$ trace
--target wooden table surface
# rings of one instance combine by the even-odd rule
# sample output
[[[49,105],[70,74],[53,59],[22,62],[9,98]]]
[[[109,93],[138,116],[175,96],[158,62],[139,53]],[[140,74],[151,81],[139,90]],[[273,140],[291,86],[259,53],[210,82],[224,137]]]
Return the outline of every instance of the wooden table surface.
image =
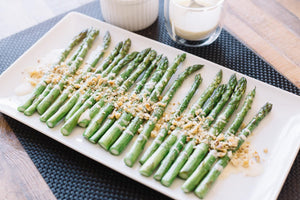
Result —
[[[274,67],[278,71],[300,88],[300,0],[270,0],[266,1],[256,0],[227,0],[227,13],[225,19],[225,28],[237,38],[244,43]],[[0,199],[55,199],[55,198],[48,186],[41,176],[33,163],[0,113],[0,171],[1,175],[0,184]],[[89,2],[93,0],[16,0],[12,1],[0,0],[0,39],[39,23],[45,20]]]

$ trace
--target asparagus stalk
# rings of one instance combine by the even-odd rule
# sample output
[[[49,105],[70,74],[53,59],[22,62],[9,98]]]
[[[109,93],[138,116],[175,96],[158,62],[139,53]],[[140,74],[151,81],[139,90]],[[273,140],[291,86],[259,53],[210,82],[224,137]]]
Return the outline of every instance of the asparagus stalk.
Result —
[[[161,59],[156,70],[152,76],[149,82],[147,82],[145,86],[140,93],[141,94],[140,97],[141,99],[144,95],[146,97],[150,95],[151,92],[154,88],[157,81],[158,82],[166,70],[168,65],[168,61],[166,57],[165,57]],[[89,140],[93,143],[95,143],[99,141],[100,137],[107,132],[110,127],[115,123],[116,119],[114,118],[110,119],[107,119],[107,121],[101,127]],[[135,126],[136,130],[136,132],[139,127],[140,126]],[[129,128],[135,128],[133,127],[129,126],[131,127]]]
[[[201,95],[199,99],[192,107],[192,108],[189,113],[188,116],[194,116],[197,109],[203,105],[207,100],[211,94],[221,81],[222,77],[222,73],[223,72],[219,71],[216,76],[212,82],[208,87]],[[153,142],[149,148],[148,148],[140,161],[141,164],[147,160],[151,155],[159,146],[162,142],[166,136],[171,126],[171,123],[169,122],[166,127],[166,128],[161,129],[158,135]],[[208,113],[208,109],[206,109],[207,111]],[[220,93],[219,91],[218,94]],[[212,95],[215,96],[217,95]]]
[[[122,60],[118,63],[118,64],[111,72],[108,77],[108,80],[111,80],[115,78],[117,73],[121,70],[121,68],[127,64],[129,62],[130,62],[126,70],[121,74],[119,78],[116,79],[116,85],[120,85],[124,82],[122,81],[125,80],[129,77],[130,74],[150,51],[150,48],[149,48],[142,51],[136,56],[136,52],[134,52],[128,55]],[[91,111],[90,112],[90,118],[93,118],[96,113],[100,111],[98,110],[102,107],[97,104],[96,104],[89,110],[85,112]],[[80,105],[75,105],[78,107],[75,107],[73,113],[72,111],[71,113],[72,109],[66,118],[66,120],[76,112],[82,104],[78,104]],[[89,120],[86,125],[83,122],[82,125],[83,127],[87,126],[89,122]],[[130,60],[135,59],[132,61]]]
[[[218,103],[209,114],[205,120],[204,123],[203,127],[207,128],[208,129],[211,125],[214,120],[221,111],[222,109],[230,98],[235,88],[237,83],[237,79],[235,74],[233,74],[230,78],[228,83],[227,84],[225,93],[223,94],[221,99]]]
[[[181,169],[184,165],[192,153],[194,149],[196,139],[193,139],[185,145],[185,147],[183,150],[179,155],[175,161],[171,166],[170,168],[166,173],[161,180],[161,183],[165,186],[169,187],[173,182],[177,176]]]
[[[97,143],[102,136],[113,124],[116,120],[115,118],[108,118],[104,123],[96,132],[96,133],[89,138],[89,141],[95,144],[96,143]]]
[[[230,160],[229,154],[225,155],[225,156],[219,159],[207,175],[203,180],[198,186],[195,191],[195,194],[200,198],[204,198],[219,176],[224,168],[227,166]],[[266,103],[252,119],[247,125],[241,132],[239,135],[239,140],[238,145],[233,152],[237,151],[244,142],[247,136],[248,137],[258,125],[272,109],[272,104],[268,103]]]
[[[74,84],[78,84],[82,81],[84,76],[85,76],[94,69],[96,65],[103,56],[110,43],[111,39],[109,32],[107,32],[103,38],[103,42],[101,46],[95,50],[90,58],[90,61],[88,61],[84,68],[85,70],[74,82]],[[41,115],[40,119],[42,122],[46,122],[62,105],[76,88],[74,88],[74,85],[69,85],[63,92],[42,116]]]
[[[223,112],[219,115],[215,122],[209,131],[209,135],[216,136],[220,133],[228,122],[230,117],[235,110],[238,106],[241,99],[245,91],[246,85],[246,79],[242,77],[239,81],[231,98],[230,101]],[[186,179],[193,173],[196,168],[200,163],[208,151],[209,149],[209,145],[205,143],[201,143],[196,146],[201,146],[198,148],[196,147],[196,149],[181,170],[179,174],[180,178]]]
[[[182,54],[177,56],[174,61],[174,62],[167,70],[161,78],[161,72],[158,72],[157,75],[153,76],[150,81],[142,91],[141,93],[141,97],[151,94],[149,98],[151,102],[157,101],[159,96],[167,84],[171,77],[175,72],[179,64],[184,61],[186,55]],[[116,122],[104,135],[98,142],[104,149],[109,149],[113,144],[119,137],[122,133],[125,128],[130,122],[133,117],[133,114],[127,112],[122,114],[122,115]],[[137,131],[139,127],[143,122],[143,120],[137,116],[135,117],[139,119],[134,120],[134,124],[129,127],[135,130],[127,130],[124,132],[125,136],[121,137],[127,141],[120,141],[120,148],[126,147],[128,143],[132,137]],[[118,155],[120,153],[119,146],[114,146],[115,150],[111,151],[114,155]],[[161,64],[163,65],[167,64],[167,59],[165,58]],[[123,143],[126,142],[127,144]],[[118,143],[119,145],[119,140]]]
[[[204,143],[200,143],[194,147],[194,150],[190,157],[189,157],[187,161],[183,167],[180,171],[179,173],[179,177],[183,179],[187,179],[193,172],[195,169],[200,163],[206,155],[209,149],[209,147],[208,145]]]
[[[230,126],[225,132],[225,136],[229,136],[230,134],[234,135],[237,132],[243,121],[248,112],[251,108],[253,101],[254,98],[256,93],[256,89],[254,88],[246,97],[242,107],[240,110],[237,114],[234,120]]]
[[[130,62],[127,68],[127,70],[122,73],[121,74],[116,80],[116,85],[122,85],[123,82],[130,76],[134,69],[136,69],[140,63],[144,61],[145,58],[149,53],[151,49],[152,48],[147,48],[143,50],[142,50],[132,62]]]
[[[171,65],[163,76],[155,86],[154,83],[150,81],[149,83],[151,90],[150,90],[146,86],[145,91],[145,93],[150,95],[148,99],[149,102],[153,103],[158,101],[160,95],[167,84],[171,77],[176,71],[177,68],[180,63],[184,61],[186,56],[185,54],[181,54],[176,57],[172,65]],[[137,132],[139,128],[145,120],[137,116],[136,116],[134,120],[132,122],[126,129],[123,133],[114,144],[110,143],[106,146],[108,147],[112,145],[109,150],[112,154],[117,155],[119,155],[126,147],[133,137]],[[154,85],[155,89],[153,90]],[[119,135],[122,133],[118,133]]]
[[[51,128],[55,126],[64,116],[68,115],[72,116],[86,101],[90,96],[92,91],[94,91],[90,88],[88,88],[88,89],[82,96],[81,93],[81,89],[77,90],[72,96],[52,117],[47,120],[47,126]],[[124,43],[120,42],[115,47],[111,53],[102,63],[96,70],[92,76],[91,78],[92,78],[97,75],[96,74],[101,72],[106,69],[109,65],[109,63],[112,63],[113,57],[117,55],[123,44]],[[114,67],[108,77],[108,80],[111,80],[115,78],[115,77],[120,71],[127,63],[128,56],[129,57],[133,57],[137,54],[134,52],[122,59],[127,61],[122,62],[122,60]],[[128,71],[126,69],[124,73]],[[81,87],[85,88],[85,85]]]
[[[94,105],[97,101],[97,92],[87,100],[74,114],[70,119],[68,119],[61,129],[62,134],[65,135],[69,135],[76,125],[82,113],[87,109]],[[130,72],[131,68],[127,68],[127,70],[120,75],[122,75],[123,74],[125,78],[127,76],[128,78],[129,74],[133,71]],[[145,57],[146,61],[150,59],[150,57],[153,57],[155,51],[152,51]],[[123,78],[122,76],[122,81],[117,82],[117,86],[125,80]],[[135,72],[134,75],[132,75],[132,78],[136,78],[137,77],[133,76],[137,74]],[[115,89],[117,88],[115,85]],[[103,97],[102,100],[104,100]],[[130,73],[128,73],[129,71]]]
[[[179,64],[185,60],[186,54],[181,54],[176,57],[172,65],[171,65],[163,76],[157,84],[156,87],[150,80],[149,85],[153,85],[152,86],[150,91],[146,86],[145,91],[147,95],[151,93],[150,98],[149,96],[148,101],[153,103],[158,101],[160,95],[172,76],[176,71]],[[111,145],[109,152],[115,155],[119,155],[126,147],[138,130],[144,121],[145,120],[139,117],[137,115],[134,120],[132,122],[114,144],[110,143],[106,146],[108,147]],[[154,85],[155,89],[153,90]]]
[[[25,115],[29,116],[33,115],[37,108],[37,107],[42,100],[50,93],[54,86],[55,85],[52,80],[47,80],[44,82],[50,82],[46,87],[42,93],[36,97],[32,103],[24,112]],[[80,53],[85,43],[86,39],[85,39],[81,45],[67,62],[66,66],[71,66],[72,64],[76,59]],[[48,73],[50,74],[50,70]]]
[[[83,135],[87,138],[91,137],[99,128],[108,115],[113,111],[114,107],[114,102],[108,102],[104,108],[95,116],[87,128],[84,132]],[[146,69],[156,56],[156,53],[153,49],[146,58],[145,62],[141,63],[137,69],[122,85],[120,89],[121,89],[121,93],[124,94],[132,85],[137,79],[144,70]],[[153,60],[156,61],[152,64],[156,65],[158,60]],[[100,99],[99,104],[101,101]],[[105,99],[105,98],[106,97],[102,98]]]
[[[53,84],[51,83],[49,84],[48,84],[42,93],[38,96],[37,96],[30,106],[25,110],[24,111],[24,115],[29,116],[33,115],[36,110],[36,109],[38,105],[50,92],[53,88]]]
[[[193,191],[210,169],[213,165],[218,157],[217,152],[216,150],[211,150],[209,153],[201,163],[189,177],[184,183],[181,188],[185,192],[189,192]]]
[[[180,130],[178,129],[177,131],[173,131],[171,135],[166,139],[154,153],[142,166],[139,171],[142,175],[146,176],[150,176],[160,163],[167,154],[174,143],[176,142],[177,138],[180,134]]]
[[[201,75],[199,74],[195,76],[195,80],[191,88],[188,93],[185,97],[182,102],[176,110],[174,114],[172,116],[171,120],[161,129],[160,130],[158,134],[142,156],[142,157],[139,161],[142,165],[146,162],[149,157],[155,152],[162,142],[168,133],[173,121],[177,119],[184,111],[187,107],[191,99],[202,81]]]
[[[179,64],[183,62],[185,60],[186,56],[185,52],[184,54],[178,55],[175,59],[173,63],[169,69],[168,69],[151,94],[149,98],[150,101],[153,102],[157,102],[164,89],[172,76],[176,71]]]
[[[122,42],[118,43],[111,53],[104,61],[101,66],[100,65],[96,71],[96,75],[97,74],[101,72],[101,76],[102,78],[107,77],[108,73],[115,67],[120,60],[120,57],[123,57],[124,54],[127,54],[131,45],[131,42],[128,38],[124,43]],[[89,88],[81,98],[81,101],[78,101],[72,109],[70,110],[65,118],[65,121],[69,119],[80,107],[82,104],[82,102],[85,102],[91,95],[92,90],[90,89]]]
[[[94,121],[93,121],[95,125],[93,128],[96,130],[98,130],[100,127],[105,118],[113,111],[114,107],[114,102],[106,104],[106,105],[101,112],[97,114]],[[160,60],[162,56],[157,56],[150,66],[146,71],[141,81],[143,81],[143,78],[144,80],[146,75],[147,79],[150,75],[152,71],[156,66],[158,61]],[[85,131],[83,135],[87,138],[89,138],[95,134],[91,131]],[[140,85],[143,87],[143,85],[141,84],[137,84]],[[136,93],[136,91],[133,91],[133,93]],[[98,136],[97,136],[97,137],[101,138]],[[129,89],[124,89],[127,90]]]
[[[154,54],[155,51],[153,49],[150,53],[150,54],[153,53],[152,57],[149,59],[149,63],[144,63],[146,64],[142,66],[144,67],[138,68],[138,69],[135,73],[140,75],[147,67],[151,68],[152,67],[151,64],[152,61],[152,65],[157,66],[157,65],[160,60],[162,56],[161,55],[157,56],[156,57],[156,53]],[[130,79],[127,79],[121,86],[120,90],[124,92],[125,92],[132,86],[134,82]]]
[[[116,67],[113,68],[108,76],[108,79],[111,80],[115,79],[116,77],[124,66],[128,64],[126,71],[125,71],[122,73],[121,73],[119,78],[123,80],[126,80],[132,72],[143,60],[145,56],[149,53],[151,49],[149,48],[147,48],[138,53],[137,52],[133,52],[128,55],[122,60],[118,63]],[[118,81],[117,84],[117,85],[121,85],[123,83]],[[115,80],[117,81],[119,79]]]
[[[193,151],[195,146],[195,139],[194,139],[187,143],[187,144],[183,150],[167,172],[163,177],[160,182],[165,186],[170,186],[173,182],[184,165]],[[221,101],[226,102],[223,104],[225,104],[231,95],[235,87],[237,82],[236,77],[235,75],[232,75],[229,80],[227,84],[225,93],[223,94],[221,99],[219,103],[215,106],[218,107]],[[200,99],[204,98],[205,95],[206,97],[206,92],[202,92],[204,93],[200,96]],[[204,100],[200,101],[200,103],[204,101],[210,102],[209,101],[211,100]],[[213,85],[215,81],[213,81],[211,85]],[[215,108],[211,111],[212,113],[215,109]]]
[[[156,61],[152,64],[150,66],[145,72],[145,73],[140,81],[139,81],[134,90],[133,93],[138,94],[140,94],[146,83],[151,74],[154,69],[158,64],[157,64],[160,59],[161,61],[162,55],[158,55],[160,56],[157,56]]]
[[[199,115],[200,117],[204,117],[207,116],[219,101],[222,95],[225,91],[226,86],[224,85],[219,85],[214,91],[213,93],[205,103],[202,108],[201,113]]]
[[[216,150],[211,150],[202,162],[185,182],[182,186],[182,190],[185,192],[189,192],[193,191],[203,178],[209,171],[217,159],[218,159]],[[247,113],[251,107],[255,94],[255,90],[254,88],[247,96],[241,109],[236,116],[233,123],[230,126],[225,133],[225,137],[229,136],[231,134],[235,135],[241,125]]]
[[[215,90],[222,80],[222,70],[220,70],[217,74],[212,82],[206,89],[202,94],[196,103],[194,104],[193,105],[190,111],[192,117],[193,116],[194,116],[196,111],[200,109],[209,97],[210,97],[214,90]]]
[[[48,73],[45,74],[40,82],[38,83],[33,92],[30,96],[25,102],[24,104],[18,107],[18,111],[23,112],[30,106],[33,102],[45,89],[47,85],[46,79],[51,72],[51,68],[52,69],[63,62],[64,62],[67,57],[74,47],[77,45],[86,37],[88,30],[84,30],[75,36],[68,45],[61,53],[59,57],[57,62],[54,64],[53,64]]]
[[[230,160],[231,159],[227,156],[224,156],[224,157],[218,160],[218,161],[213,167],[208,174],[199,185],[195,190],[194,192],[196,195],[197,196],[202,199],[207,194],[209,190],[212,186],[211,186],[216,180],[223,170],[228,164]]]
[[[116,84],[117,86],[121,86],[121,87],[118,92],[119,93],[124,93],[130,88],[140,75],[146,67],[147,66],[148,66],[155,57],[156,56],[156,52],[153,50],[151,50],[148,55],[144,58],[143,62],[140,63],[135,71],[127,76],[126,79],[122,79],[122,81],[119,81],[119,79],[117,79]],[[90,117],[92,118],[99,112],[99,108],[100,108],[104,105],[105,101],[104,103],[105,98],[104,100],[103,98],[91,108],[91,113]]]
[[[123,46],[120,50],[119,54],[114,58],[111,64],[109,64],[107,68],[101,73],[102,75],[102,77],[107,77],[110,72],[120,61],[121,60],[127,55],[131,46],[131,41],[130,39],[126,39]]]
[[[216,136],[223,130],[225,126],[228,122],[230,118],[233,113],[238,107],[242,97],[245,92],[247,83],[246,79],[243,76],[239,81],[237,85],[237,87],[233,94],[233,95],[226,108],[220,115],[216,120],[211,129],[210,132],[211,133]]]
[[[96,37],[99,33],[99,31],[97,30],[92,30],[89,34],[84,45],[75,61],[72,64],[68,73],[64,75],[64,76],[59,82],[50,92],[41,102],[37,107],[37,110],[39,114],[43,114],[47,109],[54,101],[58,96],[62,90],[67,81],[67,80],[70,76],[74,75],[77,70],[82,63],[83,60]]]
[[[165,166],[167,168],[171,161],[172,160],[177,156],[176,153],[180,151],[184,144],[186,139],[186,135],[182,134],[179,140],[177,140],[178,136],[179,136],[181,131],[180,129],[176,129],[159,147],[153,154],[154,155],[150,156],[140,169],[140,173],[145,176],[150,176],[153,172],[155,169],[165,157],[167,154],[167,161],[163,162],[154,177],[158,180],[158,176],[162,176],[163,175]],[[188,94],[181,104],[178,109],[174,114],[174,117],[177,117],[184,111],[196,90],[202,80],[200,74],[199,74],[195,76],[195,80],[194,83],[188,93]],[[172,146],[176,141],[176,143],[173,148]]]
[[[101,146],[107,150],[118,138],[122,132],[123,131],[122,129],[126,127],[130,122],[134,115],[128,112],[124,112],[121,116],[103,136],[98,142]],[[158,69],[154,74],[151,79],[150,82],[154,84],[151,84],[153,85],[147,84],[140,94],[140,98],[138,99],[142,100],[143,97],[147,97],[148,96],[148,92],[154,89],[155,85],[166,69],[168,64],[168,60],[165,56],[159,63]]]
[[[166,107],[164,106],[159,106],[152,114],[151,118],[148,121],[145,125],[145,126],[141,134],[140,134],[130,150],[127,154],[124,159],[125,164],[130,167],[134,164],[138,157],[141,153],[151,133],[155,126],[155,125],[162,115]],[[202,65],[194,65],[189,67],[184,71],[184,72],[179,75],[163,98],[161,102],[165,105],[167,106],[171,100],[177,90],[181,85],[185,78],[191,74],[192,73],[202,68],[204,66]]]
[[[90,122],[100,110],[102,108],[97,104],[96,103],[93,107],[85,111],[81,116],[78,122],[78,125],[82,127],[86,128]],[[138,53],[137,52],[133,52],[129,54],[125,56],[126,57],[117,64],[123,66],[127,64],[131,61],[136,57]],[[110,75],[108,78],[109,79],[111,79],[115,76]],[[84,117],[87,116],[89,117]]]
[[[96,71],[95,69],[95,74],[99,74],[103,72],[105,70],[106,70],[109,65],[113,62],[115,57],[119,54],[124,45],[125,44],[121,41],[122,42],[117,43],[114,48],[110,53],[103,61],[99,67],[97,67]],[[128,44],[130,44],[129,42]]]
[[[184,134],[182,134],[177,140],[175,144],[171,147],[170,151],[167,155],[163,160],[161,163],[161,164],[158,169],[154,175],[154,177],[157,181],[161,181],[162,177],[164,176],[171,166],[177,157],[179,153],[185,144],[186,142],[187,136]]]

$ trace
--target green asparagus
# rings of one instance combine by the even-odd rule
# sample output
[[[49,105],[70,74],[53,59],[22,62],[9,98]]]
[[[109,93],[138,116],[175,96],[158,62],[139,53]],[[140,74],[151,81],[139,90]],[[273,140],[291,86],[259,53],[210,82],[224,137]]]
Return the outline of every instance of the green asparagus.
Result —
[[[84,132],[83,135],[87,138],[91,137],[99,128],[108,115],[113,111],[114,107],[114,102],[108,102],[104,108],[95,116],[87,128]],[[148,67],[151,62],[156,56],[156,52],[152,50],[149,55],[145,61],[146,62],[141,63],[137,69],[122,85],[118,92],[121,90],[121,94],[124,94],[133,84],[137,79],[142,72]],[[98,101],[101,102],[101,101],[102,100]],[[156,66],[156,61],[155,64]]]
[[[82,95],[81,96],[81,91],[86,91],[83,89],[87,86],[85,84],[73,94],[72,93],[72,97],[67,100],[65,104],[61,107],[59,109],[53,116],[48,119],[46,123],[48,127],[52,128],[53,127],[64,117],[68,115],[72,116],[78,109],[89,97],[93,89],[89,87],[87,91]],[[123,42],[119,42],[115,47],[110,54],[101,64],[95,71],[94,74],[84,83],[87,83],[95,77],[96,77],[96,74],[100,73],[107,68],[110,63],[112,62],[113,58],[117,55],[123,44]],[[117,65],[112,71],[116,68],[116,72],[114,74],[118,73],[124,65],[120,65],[122,66]]]
[[[160,81],[156,85],[154,84],[155,82],[150,81],[149,83],[151,90],[151,91],[146,86],[145,90],[145,94],[150,94],[150,95],[147,101],[152,104],[158,101],[159,97],[169,81],[172,76],[176,71],[179,64],[185,60],[186,54],[181,54],[176,57],[173,63],[168,69],[161,79],[162,80],[156,79]],[[138,130],[144,121],[144,119],[138,116],[136,116],[132,122],[118,139],[110,148],[110,152],[115,155],[119,155],[125,148],[127,145],[131,140]],[[122,133],[120,132],[114,132],[116,131],[107,134],[116,134],[120,135]],[[130,113],[128,113],[128,115],[133,115]],[[140,93],[144,95],[144,92]],[[113,143],[109,143],[110,146]],[[154,85],[155,89],[153,91]]]
[[[96,93],[88,99],[76,112],[70,119],[68,119],[61,129],[62,134],[65,135],[69,135],[76,125],[82,113],[87,109],[94,105],[97,101],[96,102],[97,96],[98,94]],[[155,57],[154,54],[156,55],[155,51],[152,51],[145,57],[146,61],[150,62],[151,58]],[[130,78],[134,78],[136,80],[139,75],[137,73],[133,73]],[[127,68],[126,72],[123,72],[123,74],[127,73],[129,72],[129,68]],[[119,86],[115,84],[114,88],[117,89],[117,86]],[[146,64],[141,64],[144,65],[148,65]],[[122,76],[123,82],[124,80]],[[102,96],[102,100],[104,100],[103,98]],[[130,73],[127,75],[129,76]],[[121,82],[118,83],[122,83],[122,80]]]
[[[202,65],[194,65],[190,67],[189,67],[183,72],[182,72],[174,82],[168,91],[164,96],[161,102],[166,106],[159,106],[157,109],[155,109],[147,123],[146,123],[144,128],[141,134],[140,134],[130,150],[127,154],[124,159],[125,164],[130,167],[134,164],[138,157],[141,153],[151,133],[155,126],[155,125],[162,115],[165,109],[165,108],[169,103],[177,90],[181,85],[185,78],[191,74],[192,73],[202,68],[204,66]]]
[[[215,136],[217,136],[223,129],[228,122],[230,117],[236,109],[237,108],[246,88],[246,83],[247,83],[245,78],[241,78],[238,83],[232,96],[231,97],[230,101],[223,112],[218,116],[215,122],[211,128],[210,129],[208,135]],[[196,147],[196,149],[181,170],[179,174],[180,178],[187,179],[193,172],[200,163],[208,151],[209,149],[209,145],[205,143],[201,143],[196,146],[201,146],[198,148]]]
[[[97,30],[92,30],[89,34],[85,44],[81,50],[80,54],[78,56],[74,62],[72,64],[68,73],[64,75],[57,85],[53,88],[47,96],[41,101],[37,107],[37,110],[39,114],[43,114],[47,109],[54,101],[58,96],[62,90],[67,81],[67,80],[70,76],[74,75],[77,70],[82,63],[83,60],[96,37],[99,33],[99,31]]]
[[[207,175],[201,182],[197,187],[195,190],[195,194],[200,198],[204,198],[219,176],[224,168],[229,164],[230,158],[227,154],[216,162],[216,163]],[[239,135],[239,140],[238,145],[233,152],[237,151],[242,144],[243,144],[245,140],[253,131],[258,125],[272,109],[272,104],[268,103],[266,103],[252,119],[247,125],[241,132]]]
[[[189,192],[193,191],[203,178],[209,171],[217,159],[217,153],[215,150],[211,150],[206,157],[196,169],[192,174],[185,182],[182,186],[183,191],[185,192]],[[241,125],[247,113],[251,107],[255,94],[255,90],[254,88],[247,96],[241,109],[236,116],[233,123],[230,126],[225,133],[225,138],[230,135],[232,134],[234,135],[238,130],[238,129]]]
[[[62,105],[76,88],[74,88],[74,84],[79,84],[87,74],[93,70],[98,62],[103,56],[110,43],[111,39],[109,32],[107,32],[104,37],[102,45],[94,51],[90,59],[85,65],[83,72],[84,70],[84,72],[77,77],[73,84],[69,85],[56,100],[39,119],[43,122],[46,122]]]
[[[200,74],[195,76],[195,80],[191,88],[188,93],[185,97],[182,102],[173,114],[170,121],[165,125],[160,130],[158,134],[155,138],[153,142],[151,144],[146,150],[139,162],[143,165],[146,161],[156,150],[160,145],[168,133],[168,131],[169,131],[173,121],[177,119],[184,111],[187,107],[191,99],[202,81],[201,75]]]
[[[45,74],[39,83],[38,83],[33,92],[30,96],[25,102],[24,104],[18,107],[18,111],[23,112],[29,107],[32,103],[45,89],[47,85],[46,79],[51,72],[51,68],[52,69],[63,62],[64,62],[67,57],[74,47],[80,43],[86,36],[88,32],[88,30],[84,30],[74,37],[68,45],[67,48],[64,49],[60,55],[57,62],[54,64],[53,64],[48,73]]]

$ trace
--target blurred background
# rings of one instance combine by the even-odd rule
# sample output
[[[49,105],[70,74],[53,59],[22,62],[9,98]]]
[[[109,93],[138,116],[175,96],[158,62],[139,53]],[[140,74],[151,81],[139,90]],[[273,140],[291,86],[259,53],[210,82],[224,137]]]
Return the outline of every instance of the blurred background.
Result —
[[[1,39],[25,29],[37,24],[53,17],[57,15],[78,7],[85,4],[94,1],[92,0],[0,0],[0,39]]]

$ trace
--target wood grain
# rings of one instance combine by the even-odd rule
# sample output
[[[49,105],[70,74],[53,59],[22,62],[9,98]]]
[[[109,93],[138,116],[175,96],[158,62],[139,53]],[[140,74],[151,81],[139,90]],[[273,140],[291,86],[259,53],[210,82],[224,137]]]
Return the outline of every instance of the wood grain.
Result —
[[[288,8],[287,2],[284,4],[280,4],[273,0],[272,1],[248,0],[227,0],[227,10],[224,24],[226,29],[238,38],[259,55],[268,62],[278,71],[291,81],[300,89],[300,19],[293,13],[287,12]],[[279,11],[286,11],[281,14],[279,14]],[[296,4],[293,0],[292,4]]]
[[[20,200],[25,199],[36,200],[45,199],[49,200],[56,199],[52,193],[50,189],[23,148],[5,120],[0,112],[0,161],[0,177],[1,175],[0,184],[0,200],[16,199]]]
[[[277,0],[278,4],[279,3],[285,8],[299,18],[300,18],[300,1],[298,0]],[[299,23],[298,26],[300,26]]]

